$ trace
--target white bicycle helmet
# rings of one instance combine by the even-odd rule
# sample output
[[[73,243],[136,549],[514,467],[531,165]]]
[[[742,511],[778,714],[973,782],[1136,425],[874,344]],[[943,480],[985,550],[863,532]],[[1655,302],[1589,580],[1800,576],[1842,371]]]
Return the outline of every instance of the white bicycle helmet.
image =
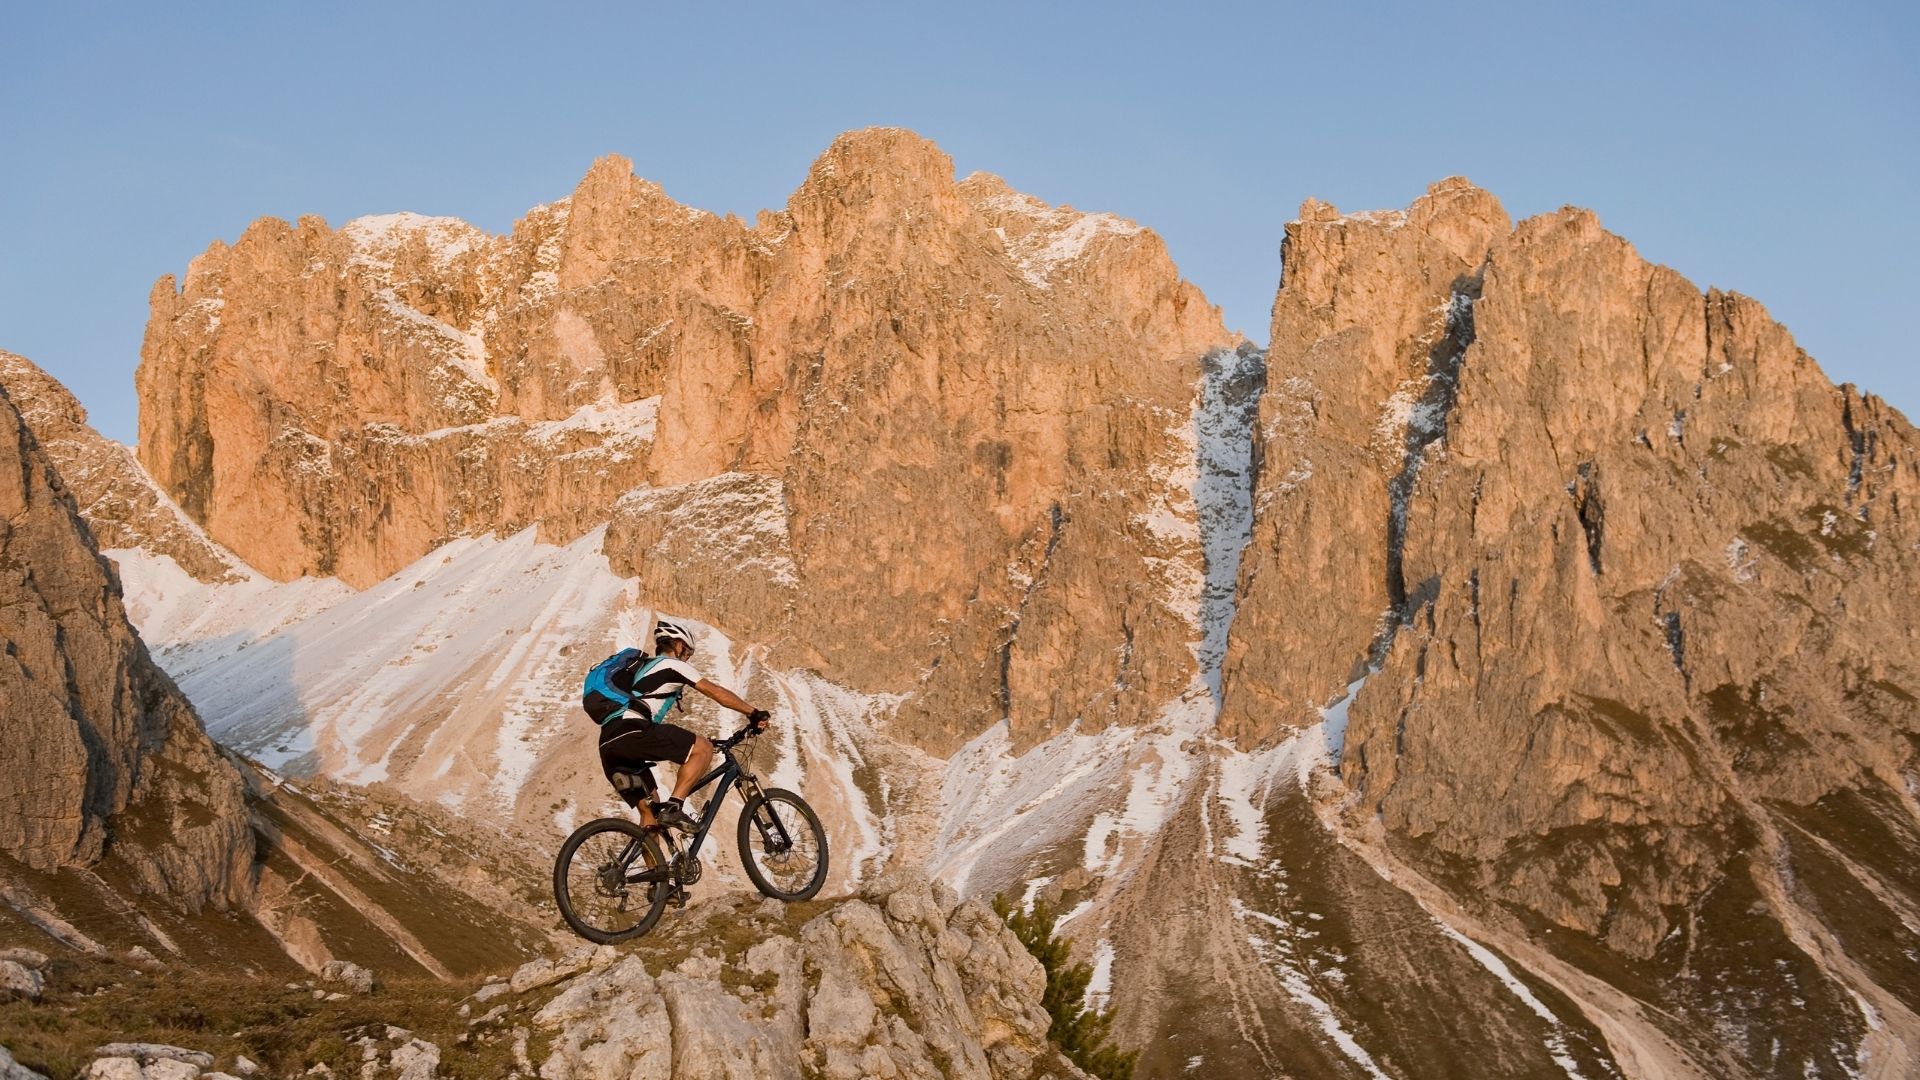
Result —
[[[677,641],[686,645],[690,651],[694,649],[694,643],[690,634],[682,627],[670,621],[660,620],[654,630],[654,636],[656,647],[663,640]]]

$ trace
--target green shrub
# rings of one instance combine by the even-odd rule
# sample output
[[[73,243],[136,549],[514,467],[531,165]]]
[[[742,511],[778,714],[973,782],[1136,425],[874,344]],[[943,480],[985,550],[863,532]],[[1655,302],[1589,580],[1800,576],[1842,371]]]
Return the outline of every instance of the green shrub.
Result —
[[[1086,1004],[1086,992],[1093,972],[1087,965],[1070,963],[1071,940],[1054,935],[1058,914],[1042,901],[1036,901],[1030,913],[1016,909],[1002,896],[996,896],[992,907],[1046,971],[1046,984],[1043,1003],[1051,1019],[1048,1037],[1075,1065],[1101,1080],[1131,1080],[1138,1052],[1123,1050],[1109,1042],[1113,1013],[1111,1009],[1090,1009]]]

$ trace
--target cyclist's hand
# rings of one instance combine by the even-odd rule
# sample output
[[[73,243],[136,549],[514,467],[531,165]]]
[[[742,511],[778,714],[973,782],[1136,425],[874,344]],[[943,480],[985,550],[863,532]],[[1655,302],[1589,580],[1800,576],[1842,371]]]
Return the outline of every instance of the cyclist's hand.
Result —
[[[756,733],[764,732],[772,716],[767,710],[757,709],[748,714],[749,728]]]

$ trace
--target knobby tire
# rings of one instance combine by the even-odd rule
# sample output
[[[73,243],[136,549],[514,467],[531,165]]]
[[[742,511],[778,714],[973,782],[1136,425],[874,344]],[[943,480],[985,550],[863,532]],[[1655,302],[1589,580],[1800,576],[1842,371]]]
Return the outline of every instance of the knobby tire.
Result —
[[[764,895],[785,901],[812,899],[826,882],[829,865],[826,833],[813,809],[796,793],[771,787],[750,799],[740,815],[736,841],[747,876]],[[766,814],[775,814],[794,847],[785,852],[771,850],[766,838],[771,819]],[[803,860],[816,859],[810,873]]]
[[[664,871],[667,865],[655,837],[638,823],[616,818],[601,818],[582,825],[567,838],[556,859],[553,883],[555,901],[567,925],[585,939],[601,944],[613,944],[643,936],[657,923],[674,888],[670,879],[657,882],[623,882],[609,895],[601,891],[596,870],[612,861],[602,856],[602,850],[619,850],[629,838],[640,842],[640,852],[626,867],[625,875],[646,871]],[[572,866],[581,847],[608,836],[620,842],[617,849],[596,842],[586,858],[603,858],[597,865]],[[619,912],[614,919],[601,919],[602,908]],[[600,926],[596,920],[617,922],[615,926]]]

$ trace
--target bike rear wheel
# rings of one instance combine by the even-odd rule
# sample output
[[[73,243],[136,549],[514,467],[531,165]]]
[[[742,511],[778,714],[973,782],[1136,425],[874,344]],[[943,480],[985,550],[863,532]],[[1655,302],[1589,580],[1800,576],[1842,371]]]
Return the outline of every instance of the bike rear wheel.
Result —
[[[786,902],[813,898],[825,883],[829,867],[827,837],[817,815],[800,796],[784,789],[770,788],[748,800],[738,824],[737,843],[747,875],[763,894]]]
[[[554,868],[554,893],[557,906],[568,925],[585,939],[606,945],[642,936],[657,923],[675,886],[656,839],[642,826],[622,819],[604,818],[588,822],[574,831],[563,844]]]

